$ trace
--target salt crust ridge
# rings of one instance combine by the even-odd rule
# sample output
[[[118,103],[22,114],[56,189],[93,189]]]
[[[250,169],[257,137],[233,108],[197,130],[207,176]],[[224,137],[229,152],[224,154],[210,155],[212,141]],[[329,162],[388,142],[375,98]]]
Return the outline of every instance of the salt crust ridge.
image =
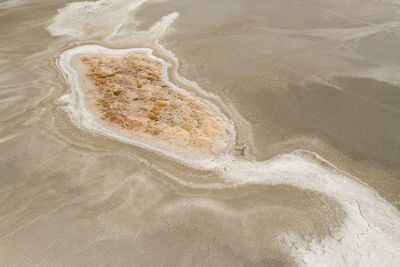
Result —
[[[96,133],[108,136],[121,141],[133,144],[140,147],[166,155],[183,163],[195,168],[206,169],[214,168],[216,159],[220,156],[210,157],[200,157],[191,155],[181,150],[174,151],[169,147],[155,146],[148,142],[145,143],[119,134],[102,125],[95,117],[89,109],[85,101],[85,97],[84,93],[80,87],[79,78],[79,74],[70,63],[73,57],[80,54],[85,55],[106,53],[118,55],[139,52],[144,53],[151,59],[163,62],[163,80],[176,90],[188,96],[188,92],[168,82],[167,75],[168,64],[163,60],[152,55],[152,50],[148,48],[120,49],[109,49],[95,45],[85,45],[68,50],[62,53],[57,63],[59,67],[63,72],[72,89],[70,94],[63,96],[60,100],[68,105],[65,108],[69,113],[74,122],[86,129]],[[233,141],[236,134],[233,124],[219,111],[218,107],[205,100],[202,100],[214,110],[226,123],[231,134],[227,150],[227,154],[232,149]]]

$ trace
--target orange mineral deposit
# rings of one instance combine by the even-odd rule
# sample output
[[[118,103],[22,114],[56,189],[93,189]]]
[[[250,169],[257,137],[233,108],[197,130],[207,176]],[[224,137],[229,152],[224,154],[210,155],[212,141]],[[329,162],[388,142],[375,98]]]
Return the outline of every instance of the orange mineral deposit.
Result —
[[[193,152],[208,155],[216,155],[225,153],[229,148],[232,137],[231,129],[227,120],[212,106],[206,102],[186,92],[175,87],[164,78],[163,72],[165,63],[149,56],[144,52],[139,51],[122,54],[110,54],[104,53],[76,55],[73,60],[73,66],[79,73],[79,83],[85,95],[85,101],[89,109],[102,124],[116,132],[140,141],[150,142],[162,147],[175,148],[180,151]]]

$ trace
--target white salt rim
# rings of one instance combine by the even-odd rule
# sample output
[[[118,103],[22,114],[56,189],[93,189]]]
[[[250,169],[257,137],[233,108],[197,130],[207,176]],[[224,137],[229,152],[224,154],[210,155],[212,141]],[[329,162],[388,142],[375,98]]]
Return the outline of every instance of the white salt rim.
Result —
[[[218,168],[222,159],[226,157],[232,150],[236,135],[236,131],[233,124],[220,110],[216,105],[185,90],[171,83],[168,78],[168,70],[169,64],[164,60],[153,55],[153,50],[149,48],[110,49],[97,45],[84,45],[65,51],[61,54],[57,63],[58,67],[62,70],[65,78],[71,87],[71,92],[61,97],[60,100],[68,104],[65,108],[68,112],[72,120],[78,125],[92,132],[103,135],[149,150],[154,151],[197,169],[211,169]],[[130,138],[119,134],[102,125],[94,116],[87,106],[85,99],[85,95],[79,83],[79,72],[71,65],[71,61],[74,56],[80,54],[85,55],[102,53],[123,55],[134,52],[143,52],[152,59],[163,63],[163,68],[162,77],[166,83],[174,89],[186,95],[189,95],[208,104],[225,122],[229,132],[226,152],[224,154],[212,156],[201,156],[201,153],[195,153],[191,154],[181,149],[177,148],[173,151],[171,146],[166,145],[165,147],[159,144],[151,144],[151,141],[143,140],[134,137]]]

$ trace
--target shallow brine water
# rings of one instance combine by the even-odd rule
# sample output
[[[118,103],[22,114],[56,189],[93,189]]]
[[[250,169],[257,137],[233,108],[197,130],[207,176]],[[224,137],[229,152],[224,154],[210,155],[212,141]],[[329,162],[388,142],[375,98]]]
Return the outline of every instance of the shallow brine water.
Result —
[[[359,266],[400,266],[400,91],[400,5],[399,1],[335,0],[200,1],[192,0],[104,0],[85,2],[39,0],[2,0],[0,8],[0,266]],[[165,111],[152,112],[154,102],[167,107],[174,106],[174,95],[182,98],[168,122],[169,133],[179,132],[188,138],[162,138],[163,128],[151,133],[152,143],[122,134],[113,126],[102,124],[87,106],[90,101],[75,78],[72,64],[67,60],[74,51],[114,53],[125,51],[143,51],[164,64],[167,87],[157,82],[158,94],[151,87],[142,96],[143,107],[133,105],[133,120],[138,109],[148,123],[164,123]],[[224,146],[217,150],[212,128],[201,128],[205,121],[197,112],[203,108],[211,119],[217,117],[227,130]],[[192,129],[197,127],[210,137],[206,143],[212,153],[199,158],[194,145],[198,140]],[[171,88],[181,93],[172,93],[166,98],[164,88]],[[183,149],[175,151],[173,146],[163,146],[165,140]],[[122,89],[110,97],[127,96]],[[185,122],[177,120],[178,113],[187,118]],[[116,86],[121,86],[128,80],[121,80]]]

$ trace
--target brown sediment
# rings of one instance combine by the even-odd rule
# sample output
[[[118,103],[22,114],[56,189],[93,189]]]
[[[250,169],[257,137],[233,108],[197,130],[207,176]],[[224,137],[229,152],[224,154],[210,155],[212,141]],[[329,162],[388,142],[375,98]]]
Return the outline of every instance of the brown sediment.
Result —
[[[145,52],[136,52],[122,55],[108,54],[92,54],[80,56],[74,61],[75,66],[81,73],[80,82],[90,109],[101,122],[114,130],[134,138],[145,139],[163,145],[175,147],[188,152],[199,152],[209,154],[217,154],[224,153],[228,149],[231,136],[230,129],[227,121],[208,104],[171,86],[163,77],[163,63],[150,57]]]

